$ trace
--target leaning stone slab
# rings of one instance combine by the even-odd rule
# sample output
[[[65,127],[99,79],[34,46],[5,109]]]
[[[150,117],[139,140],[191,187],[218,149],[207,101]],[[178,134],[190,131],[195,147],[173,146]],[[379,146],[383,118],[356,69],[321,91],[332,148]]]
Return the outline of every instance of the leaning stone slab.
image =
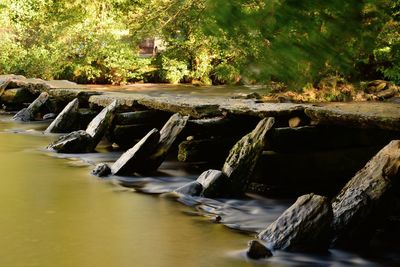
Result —
[[[117,102],[115,101],[101,111],[90,123],[85,131],[81,131],[83,130],[73,132],[64,136],[63,136],[48,147],[50,149],[56,150],[57,152],[66,153],[83,153],[92,152],[100,141],[104,135],[108,127],[111,123],[114,116],[115,111],[117,107]]]
[[[13,118],[13,120],[20,121],[30,121],[34,120],[35,116],[39,111],[41,107],[45,104],[48,99],[49,96],[47,92],[42,92],[37,99],[33,102],[26,108],[23,109],[16,114]]]
[[[86,132],[92,137],[94,146],[93,149],[100,141],[103,136],[104,136],[107,129],[110,125],[114,117],[117,107],[117,102],[115,99],[112,103],[105,108],[91,121],[87,127]]]
[[[74,100],[69,103],[55,119],[48,127],[45,131],[45,133],[65,133],[74,130],[78,116],[79,106],[79,102],[77,98],[74,99]]]
[[[258,235],[258,238],[266,242],[268,248],[275,250],[303,251],[314,250],[324,250],[328,248],[331,240],[331,224],[333,216],[332,209],[329,200],[325,197],[312,194],[300,196],[295,203],[284,212],[281,216]]]
[[[177,113],[170,117],[170,118],[163,127],[160,132],[160,140],[154,152],[150,156],[146,162],[146,164],[142,164],[140,172],[147,172],[156,170],[161,164],[165,159],[172,145],[178,136],[184,128],[190,116],[183,116]]]
[[[152,153],[159,143],[160,135],[159,131],[157,129],[153,129],[134,146],[123,154],[111,167],[111,173],[114,175],[130,175],[134,173],[139,171],[143,165],[147,164],[147,160],[148,156]]]
[[[337,244],[348,244],[367,239],[372,236],[374,229],[380,218],[384,218],[386,215],[390,215],[392,203],[389,203],[392,189],[394,183],[398,183],[400,163],[400,140],[396,140],[391,142],[375,155],[345,186],[332,202],[334,218],[333,223]]]
[[[47,148],[51,150],[54,150],[60,153],[84,153],[91,152],[92,150],[92,138],[89,134],[82,130],[78,131],[76,131],[60,137],[60,138],[53,143],[48,146]]]
[[[249,179],[252,174],[258,159],[262,153],[265,146],[266,133],[273,127],[275,121],[274,118],[263,118],[252,132],[246,135],[233,146],[223,166],[222,171],[228,178],[229,182],[228,187],[228,192],[231,194],[240,194],[244,192],[248,183]]]

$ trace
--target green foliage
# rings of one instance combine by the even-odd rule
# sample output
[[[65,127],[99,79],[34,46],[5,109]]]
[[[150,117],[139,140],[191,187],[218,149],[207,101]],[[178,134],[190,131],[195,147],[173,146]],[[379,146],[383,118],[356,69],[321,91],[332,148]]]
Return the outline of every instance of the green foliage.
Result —
[[[0,72],[21,74],[34,77],[67,79],[84,83],[109,83],[118,84],[146,80],[152,75],[153,81],[170,82],[199,82],[206,84],[277,81],[294,85],[290,88],[298,88],[307,83],[315,83],[325,76],[339,75],[348,79],[364,79],[368,71],[400,83],[400,33],[399,19],[400,1],[376,0],[337,0],[315,1],[281,0],[182,0],[176,1],[154,0],[67,0],[2,0],[0,6]],[[158,37],[165,41],[166,49],[156,60],[140,58],[138,54],[138,44],[146,37]]]
[[[162,82],[168,82],[174,84],[176,84],[180,82],[183,78],[189,74],[189,70],[188,70],[186,62],[168,58],[163,56],[160,57],[161,63],[158,72],[159,72],[159,76]]]
[[[384,75],[384,77],[396,83],[400,84],[400,1],[393,1],[390,7],[391,14],[391,18],[385,25],[382,30],[377,39],[377,44],[374,53],[375,59],[378,65],[377,69]]]

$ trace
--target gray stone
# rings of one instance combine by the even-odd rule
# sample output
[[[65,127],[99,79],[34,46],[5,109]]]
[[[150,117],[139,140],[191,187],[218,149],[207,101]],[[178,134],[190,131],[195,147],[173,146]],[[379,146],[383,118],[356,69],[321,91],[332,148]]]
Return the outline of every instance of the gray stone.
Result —
[[[134,146],[128,150],[111,166],[111,170],[112,174],[117,175],[130,175],[136,172],[138,172],[142,169],[143,165],[147,164],[147,159],[151,153],[153,153],[159,142],[160,135],[157,129],[153,129]]]
[[[329,200],[325,197],[312,194],[308,194],[298,198],[296,202],[290,207],[276,220],[263,231],[259,233],[258,238],[266,242],[267,246],[272,249],[278,249],[294,251],[323,250],[327,249],[331,240],[331,224],[333,216],[332,209]]]
[[[200,195],[202,192],[203,187],[202,186],[199,182],[195,181],[193,181],[175,190],[175,192],[180,194],[192,196],[200,196]]]
[[[265,146],[266,133],[273,127],[275,121],[274,118],[263,118],[252,132],[246,135],[233,146],[223,166],[222,171],[228,178],[229,182],[228,187],[228,192],[231,194],[241,194],[245,191],[258,159],[262,153]]]
[[[168,117],[168,113],[156,110],[145,110],[143,111],[137,111],[131,112],[117,113],[115,117],[115,124],[118,125],[126,125],[139,124],[143,124],[151,122],[157,122],[162,121],[164,124]]]
[[[95,166],[91,173],[96,176],[100,177],[104,177],[109,175],[110,173],[111,175],[111,168],[105,163],[100,163]]]
[[[149,157],[146,161],[146,164],[142,164],[140,172],[147,172],[156,170],[161,164],[165,159],[172,145],[178,136],[184,128],[190,116],[183,116],[177,113],[172,115],[168,121],[164,125],[160,132],[160,139],[158,145],[154,151]]]
[[[335,232],[337,245],[341,243],[348,245],[352,243],[354,244],[362,242],[373,234],[373,231],[380,219],[391,214],[394,205],[389,201],[392,194],[392,188],[394,183],[398,183],[400,162],[400,140],[396,140],[391,142],[380,151],[348,182],[337,196],[333,199],[332,204],[334,217],[333,224]]]
[[[32,94],[30,91],[25,88],[15,88],[11,89],[6,89],[0,97],[1,103],[10,106],[20,107],[24,105],[26,103],[30,103],[34,101],[36,99],[37,95]]]
[[[201,184],[203,189],[201,193],[202,196],[210,198],[218,197],[223,195],[224,188],[227,182],[227,179],[223,172],[218,170],[208,170],[204,172],[197,178],[197,182]]]
[[[92,138],[89,134],[82,130],[78,131],[76,131],[60,137],[60,138],[53,143],[48,146],[48,149],[55,150],[56,152],[63,153],[78,153],[91,152],[92,150]]]
[[[49,96],[47,92],[44,92],[39,95],[39,97],[26,108],[23,109],[16,114],[13,118],[13,120],[20,121],[31,121],[35,119],[35,115],[39,112],[40,108],[45,104],[48,99]]]
[[[248,249],[246,253],[249,258],[254,259],[259,259],[263,258],[272,257],[273,255],[271,251],[257,240],[253,240],[248,243]]]
[[[79,102],[77,98],[76,98],[68,104],[56,118],[48,127],[45,131],[47,133],[64,133],[72,131],[76,125],[76,121],[78,117],[78,112]]]
[[[89,124],[86,129],[86,132],[92,137],[94,145],[93,149],[100,141],[105,134],[113,119],[118,105],[117,104],[117,100],[115,100],[100,112]]]

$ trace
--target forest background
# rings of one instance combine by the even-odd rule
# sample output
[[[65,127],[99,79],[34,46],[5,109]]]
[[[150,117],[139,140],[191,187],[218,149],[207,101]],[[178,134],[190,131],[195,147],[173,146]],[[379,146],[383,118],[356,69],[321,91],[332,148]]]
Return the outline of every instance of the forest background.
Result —
[[[165,82],[174,83],[183,82],[205,84],[263,84],[271,82],[284,84],[285,90],[299,91],[308,86],[315,86],[326,77],[335,77],[352,82],[365,80],[384,79],[400,84],[400,0],[336,0],[314,1],[280,0],[110,0],[0,0],[0,74],[15,74],[46,79],[66,79],[80,83],[98,83],[121,84],[133,82]],[[139,45],[144,38],[160,38],[165,43],[165,50],[152,57],[142,57],[139,53]]]

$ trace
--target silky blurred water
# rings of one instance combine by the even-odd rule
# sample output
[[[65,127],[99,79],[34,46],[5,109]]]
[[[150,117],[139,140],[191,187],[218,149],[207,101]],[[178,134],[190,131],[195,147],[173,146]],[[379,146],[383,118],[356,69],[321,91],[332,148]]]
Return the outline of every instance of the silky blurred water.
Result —
[[[198,173],[186,170],[182,164],[168,161],[161,166],[159,173],[153,177],[127,177],[99,179],[89,174],[95,163],[115,160],[122,152],[108,152],[100,146],[98,153],[67,155],[52,153],[44,149],[56,136],[42,134],[46,124],[34,123],[17,124],[9,121],[9,117],[0,116],[0,266],[8,267],[27,266],[51,267],[76,266],[114,266],[118,267],[131,266],[330,266],[381,266],[353,254],[333,250],[324,255],[309,255],[296,253],[276,252],[273,258],[261,261],[253,261],[245,258],[245,248],[256,232],[270,223],[287,207],[291,204],[292,200],[274,200],[253,196],[246,200],[207,199],[186,197],[170,198],[166,193],[196,178]],[[216,214],[221,216],[223,224],[213,223]]]

